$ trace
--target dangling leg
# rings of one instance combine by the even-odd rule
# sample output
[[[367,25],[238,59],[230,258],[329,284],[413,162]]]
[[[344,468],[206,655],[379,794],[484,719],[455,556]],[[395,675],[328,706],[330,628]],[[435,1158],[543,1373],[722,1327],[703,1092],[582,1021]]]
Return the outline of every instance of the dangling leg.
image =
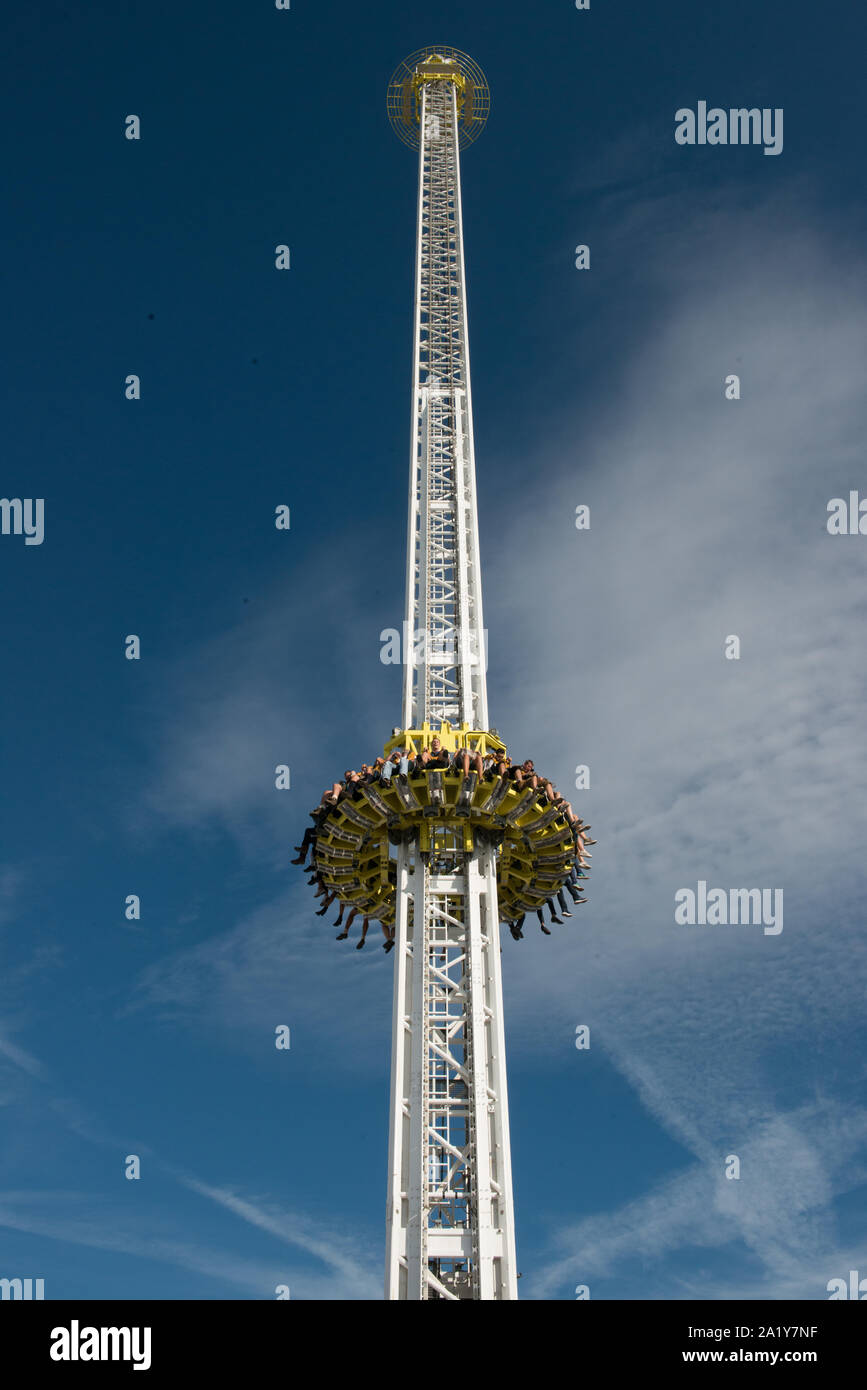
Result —
[[[359,910],[357,907],[353,907],[346,921],[343,932],[336,938],[337,940],[346,939],[347,936],[352,923]]]
[[[295,864],[303,864],[307,856],[307,852],[313,835],[313,830],[311,826],[305,829],[301,845],[295,846],[297,853],[297,857],[289,862]]]

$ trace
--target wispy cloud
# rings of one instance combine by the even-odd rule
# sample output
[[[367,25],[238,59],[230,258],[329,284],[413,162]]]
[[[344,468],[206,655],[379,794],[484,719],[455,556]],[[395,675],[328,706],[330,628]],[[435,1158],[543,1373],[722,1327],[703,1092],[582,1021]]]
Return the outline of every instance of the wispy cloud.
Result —
[[[274,1207],[264,1207],[240,1196],[235,1192],[188,1178],[183,1181],[191,1190],[223,1207],[244,1221],[286,1243],[300,1248],[320,1259],[354,1290],[354,1298],[381,1298],[382,1282],[371,1269],[368,1250],[335,1231],[324,1231],[306,1217],[286,1213]]]
[[[0,1035],[0,1055],[6,1058],[12,1065],[32,1076],[37,1077],[43,1074],[43,1068],[39,1060],[22,1048]]]
[[[528,513],[503,517],[487,612],[495,663],[500,632],[522,656],[494,673],[507,709],[497,719],[568,787],[575,764],[590,762],[592,790],[575,794],[599,838],[589,906],[568,932],[523,956],[520,975],[506,974],[512,1030],[550,1055],[569,1046],[570,1022],[593,1020],[596,1042],[630,1082],[653,1118],[699,1158],[701,1166],[621,1210],[569,1228],[561,1274],[589,1266],[608,1271],[676,1245],[716,1245],[740,1239],[777,1283],[803,1286],[814,1254],[833,1245],[829,1208],[844,1179],[822,1139],[826,1113],[808,1103],[863,1094],[864,1066],[851,1067],[845,1029],[861,1026],[867,945],[861,931],[867,810],[860,773],[866,755],[863,714],[866,551],[826,534],[826,502],[858,484],[867,419],[861,376],[867,338],[862,252],[827,241],[825,229],[795,220],[789,194],[729,215],[695,216],[676,198],[636,204],[614,233],[623,239],[641,232],[643,263],[666,311],[616,381],[616,402],[599,402],[596,430],[581,435],[579,467],[571,466],[579,435],[566,419],[530,466],[535,477],[559,476]],[[725,886],[777,886],[785,889],[785,932],[773,941],[747,928],[683,928],[673,918],[674,891],[700,878]],[[511,552],[543,554],[556,536],[558,603],[551,605],[549,570],[511,564]],[[721,1156],[732,1150],[752,1154],[749,1180],[720,1186]],[[591,503],[591,531],[569,534],[576,502]],[[726,402],[722,384],[729,371],[742,376],[742,400]],[[742,660],[724,661],[723,641],[730,632],[742,638]],[[795,269],[807,254],[816,272],[805,282]],[[547,1273],[540,1287],[551,1291],[560,1275]],[[568,473],[556,469],[555,455],[571,459]]]
[[[334,940],[332,909],[324,919],[315,918],[311,890],[302,882],[249,914],[234,927],[190,948],[170,953],[140,973],[124,1012],[151,1010],[185,1028],[203,1019],[231,1033],[236,1044],[250,1042],[260,1050],[263,1024],[291,1023],[292,1036],[304,1050],[306,1068],[321,1066],[338,1055],[344,1072],[375,1066],[381,1071],[389,1047],[391,964],[380,949],[380,940],[371,932],[363,962],[354,951],[340,950]],[[365,989],[358,990],[359,971],[364,970]]]
[[[286,1267],[276,1262],[258,1261],[206,1245],[154,1235],[129,1228],[130,1216],[107,1201],[95,1203],[89,1194],[72,1192],[54,1194],[36,1191],[0,1193],[0,1227],[51,1239],[156,1262],[189,1270],[249,1295],[263,1299],[274,1298],[277,1284],[288,1282]],[[150,1231],[156,1218],[151,1211],[145,1219]]]
[[[567,1282],[590,1283],[617,1275],[635,1285],[642,1284],[647,1297],[671,1296],[671,1255],[689,1249],[722,1249],[739,1244],[752,1257],[738,1297],[826,1297],[825,1286],[849,1257],[842,1246],[830,1208],[832,1199],[858,1188],[864,1180],[863,1144],[867,1134],[867,1110],[847,1110],[833,1103],[785,1116],[775,1115],[755,1130],[748,1124],[731,1141],[741,1163],[740,1178],[725,1177],[722,1152],[711,1162],[693,1165],[616,1210],[591,1216],[558,1232],[551,1242],[549,1263],[529,1282],[527,1293],[538,1298],[562,1296]],[[691,1280],[677,1296],[711,1298],[717,1296],[706,1284]]]
[[[359,761],[375,756],[391,728],[392,716],[382,717],[374,692],[389,691],[396,709],[400,684],[392,669],[379,662],[381,623],[362,604],[353,578],[333,565],[334,539],[332,535],[308,566],[315,576],[300,601],[297,588],[282,583],[260,598],[260,615],[203,640],[173,667],[160,669],[143,704],[142,717],[152,729],[156,766],[141,803],[131,814],[132,828],[158,835],[175,826],[197,833],[224,832],[251,858],[285,868],[288,846],[305,823],[308,806],[318,800],[323,786],[342,774],[347,758]],[[291,791],[275,789],[275,767],[287,763],[292,773]]]
[[[256,1229],[320,1263],[324,1268],[310,1267],[309,1259],[288,1264],[284,1259],[252,1258],[183,1236],[178,1232],[195,1226],[193,1212],[146,1197],[133,1212],[107,1195],[39,1190],[8,1190],[0,1193],[0,1227],[185,1268],[262,1299],[274,1298],[277,1286],[289,1284],[292,1298],[345,1300],[381,1298],[381,1283],[365,1258],[364,1246],[333,1225],[284,1209],[271,1201],[254,1200],[226,1187],[215,1186],[179,1169],[148,1146],[137,1143],[134,1151],[146,1158],[151,1171],[168,1177],[175,1186],[201,1196]],[[37,1059],[0,1041],[0,1052],[40,1082],[39,1095],[66,1128],[89,1143],[111,1150],[114,1155],[126,1152],[126,1146],[74,1098],[58,1091],[47,1068]]]

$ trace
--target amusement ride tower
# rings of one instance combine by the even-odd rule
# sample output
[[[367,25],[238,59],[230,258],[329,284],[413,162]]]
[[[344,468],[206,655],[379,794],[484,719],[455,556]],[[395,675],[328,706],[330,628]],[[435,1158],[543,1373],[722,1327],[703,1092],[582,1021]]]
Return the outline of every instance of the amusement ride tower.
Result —
[[[361,783],[321,819],[315,840],[314,869],[327,891],[382,924],[394,943],[394,994],[387,1216],[386,1299],[515,1300],[517,1284],[501,973],[500,921],[520,937],[520,920],[564,886],[576,859],[576,830],[564,801],[549,799],[534,781],[504,775],[505,745],[488,720],[460,186],[460,150],[477,138],[487,118],[490,90],[474,61],[451,47],[432,45],[402,62],[388,87],[388,112],[397,135],[419,153],[406,606],[402,724],[383,749],[386,756],[403,753],[402,771]]]
[[[387,1245],[386,1297],[394,1299],[468,1295],[480,1299],[516,1299],[515,1245],[494,843],[465,816],[428,817],[428,847],[413,836],[398,849]],[[401,65],[388,88],[388,110],[396,132],[419,153],[404,667],[403,728],[425,736],[428,727],[443,740],[460,729],[459,742],[484,751],[489,743],[487,699],[461,203],[460,150],[480,133],[488,113],[489,93],[483,74],[465,54],[438,46],[414,54]],[[471,796],[458,797],[454,810],[471,810]]]

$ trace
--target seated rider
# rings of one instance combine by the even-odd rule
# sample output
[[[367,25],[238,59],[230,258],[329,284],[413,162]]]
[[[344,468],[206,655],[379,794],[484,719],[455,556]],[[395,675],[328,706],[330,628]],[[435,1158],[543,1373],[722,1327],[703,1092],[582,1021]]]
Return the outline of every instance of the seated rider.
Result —
[[[476,772],[479,780],[482,778],[484,767],[482,756],[478,751],[472,752],[467,748],[458,748],[451,756],[451,770],[456,773],[462,773],[464,777],[468,777],[471,765]]]
[[[442,768],[446,769],[449,765],[450,757],[448,750],[443,747],[438,736],[434,735],[431,740],[430,749],[423,748],[416,762],[416,771],[418,772]]]

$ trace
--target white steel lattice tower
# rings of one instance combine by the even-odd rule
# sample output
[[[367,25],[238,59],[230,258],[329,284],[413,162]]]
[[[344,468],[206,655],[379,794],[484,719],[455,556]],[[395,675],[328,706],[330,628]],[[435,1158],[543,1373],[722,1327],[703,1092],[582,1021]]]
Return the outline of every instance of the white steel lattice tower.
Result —
[[[408,781],[398,789],[413,828],[392,833],[396,848],[395,963],[387,1229],[386,1299],[515,1299],[517,1292],[497,893],[497,838],[471,800],[480,790],[474,775],[464,779],[456,802],[444,794],[442,777],[433,772],[419,797]],[[446,748],[494,754],[504,747],[488,724],[460,185],[460,149],[474,140],[487,118],[488,90],[482,73],[467,56],[449,47],[424,48],[400,66],[389,88],[389,113],[398,135],[419,150],[419,170],[404,671],[403,725],[387,747],[429,748],[436,735]]]

